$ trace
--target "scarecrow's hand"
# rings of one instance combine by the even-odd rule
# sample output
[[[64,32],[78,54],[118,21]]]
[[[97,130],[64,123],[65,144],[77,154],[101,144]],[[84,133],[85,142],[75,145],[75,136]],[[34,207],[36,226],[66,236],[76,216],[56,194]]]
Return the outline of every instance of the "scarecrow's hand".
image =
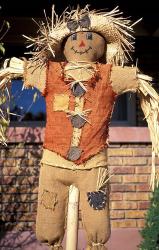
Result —
[[[9,82],[13,79],[16,78],[23,77],[24,69],[24,64],[25,64],[24,60],[19,59],[15,57],[13,57],[13,58],[5,60],[3,66],[0,70],[0,89],[2,88]]]
[[[12,59],[7,59],[4,61],[3,68],[5,73],[6,71],[6,74],[10,75],[11,78],[23,77],[24,70],[25,64],[25,60],[20,59],[15,57],[10,58]]]
[[[153,81],[153,77],[149,76],[145,74],[140,73],[136,73],[136,76],[139,81],[139,82],[143,80],[148,82],[152,82]]]

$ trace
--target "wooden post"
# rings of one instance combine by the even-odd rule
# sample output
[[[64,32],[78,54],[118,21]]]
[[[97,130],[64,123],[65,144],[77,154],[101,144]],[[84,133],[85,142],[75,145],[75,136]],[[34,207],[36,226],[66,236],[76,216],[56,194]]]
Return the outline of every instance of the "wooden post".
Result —
[[[66,240],[66,250],[76,250],[77,248],[78,230],[78,208],[79,192],[78,188],[72,185],[71,185],[69,189],[69,197],[68,206],[67,219],[67,223]]]

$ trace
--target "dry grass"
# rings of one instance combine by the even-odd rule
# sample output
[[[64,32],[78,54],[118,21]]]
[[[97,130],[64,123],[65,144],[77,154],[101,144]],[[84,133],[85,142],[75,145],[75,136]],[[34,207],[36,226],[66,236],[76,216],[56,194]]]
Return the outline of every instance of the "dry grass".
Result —
[[[152,164],[151,179],[150,184],[153,190],[154,188],[157,176],[156,173],[156,169],[155,158],[156,156],[159,157],[159,96],[158,94],[151,85],[146,80],[140,79],[139,88],[139,94],[141,105],[141,107],[145,116],[145,118],[147,122],[150,134],[150,136],[152,143]]]

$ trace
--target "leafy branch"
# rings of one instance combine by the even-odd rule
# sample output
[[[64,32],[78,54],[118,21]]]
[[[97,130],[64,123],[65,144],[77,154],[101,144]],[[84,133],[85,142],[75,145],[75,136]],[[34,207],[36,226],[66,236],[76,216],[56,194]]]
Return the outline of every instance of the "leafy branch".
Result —
[[[8,31],[10,27],[10,26],[9,22],[4,20],[0,28],[0,51],[3,55],[5,52],[4,44],[5,43],[1,42]]]

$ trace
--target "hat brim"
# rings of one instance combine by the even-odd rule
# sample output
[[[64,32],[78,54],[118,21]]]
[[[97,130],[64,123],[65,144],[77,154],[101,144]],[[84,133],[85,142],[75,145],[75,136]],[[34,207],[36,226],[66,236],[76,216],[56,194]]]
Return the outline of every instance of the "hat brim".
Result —
[[[84,29],[85,31],[89,30],[90,31],[95,32],[103,36],[107,44],[106,61],[114,63],[118,61],[127,60],[130,55],[129,52],[133,50],[134,46],[133,45],[133,41],[134,37],[132,35],[133,30],[131,21],[125,18],[121,17],[121,14],[117,8],[109,12],[99,11],[89,11],[88,6],[83,9],[76,8],[78,9],[71,11],[68,15],[68,10],[63,13],[59,18],[56,17],[56,23],[53,25],[54,19],[53,15],[52,17],[51,24],[48,28],[48,22],[46,26],[41,26],[40,31],[40,36],[34,40],[35,49],[34,50],[34,57],[41,57],[42,58],[51,56],[54,58],[61,57],[62,51],[62,44],[65,38],[71,34],[72,34],[68,28],[67,23],[68,19],[74,19],[81,16],[87,12],[87,15],[89,15],[91,25],[88,29]],[[80,26],[76,31],[77,32],[81,30]]]

